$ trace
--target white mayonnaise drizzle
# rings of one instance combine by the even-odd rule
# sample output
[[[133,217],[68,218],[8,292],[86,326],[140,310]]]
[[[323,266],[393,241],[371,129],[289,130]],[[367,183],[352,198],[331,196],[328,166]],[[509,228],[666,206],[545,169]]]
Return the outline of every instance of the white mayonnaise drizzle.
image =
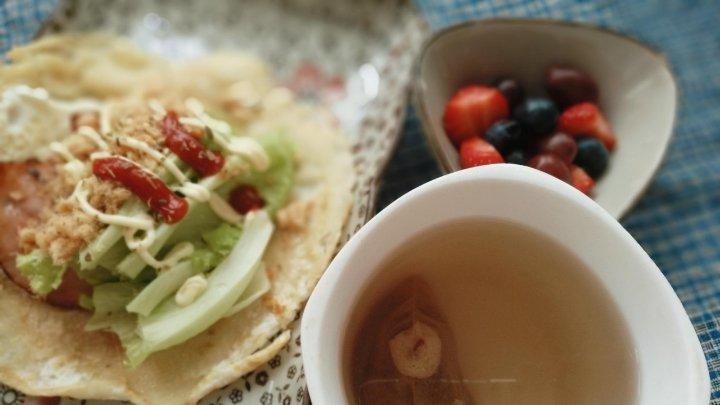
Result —
[[[22,160],[34,157],[43,157],[48,151],[48,147],[52,142],[61,140],[71,133],[71,115],[77,112],[101,109],[102,105],[98,100],[82,99],[70,102],[52,99],[46,89],[40,88],[32,88],[26,85],[13,85],[4,89],[0,95],[0,142],[3,146],[0,150],[0,161]]]
[[[94,128],[87,126],[82,126],[78,129],[77,133],[93,141],[96,145],[101,151],[105,151],[109,150],[109,146],[101,136]],[[101,114],[101,117],[105,115]]]
[[[63,169],[70,178],[76,183],[82,179],[90,175],[90,169],[88,165],[75,157],[64,143],[56,141],[49,144],[48,149],[62,157],[67,162],[63,165]],[[108,150],[108,145],[93,128],[85,126],[78,129],[78,134],[85,136],[94,142],[98,147],[102,151]]]
[[[202,202],[206,202],[211,199],[211,196],[215,194],[211,192],[208,188],[200,184],[195,183],[191,182],[187,182],[178,187],[174,187],[173,189],[180,192],[185,195],[197,201]]]
[[[124,136],[117,136],[112,139],[118,145],[134,149],[142,152],[163,165],[179,182],[184,183],[188,181],[187,177],[182,172],[178,166],[165,154],[156,150],[145,142],[138,139]]]
[[[214,212],[222,219],[227,222],[234,224],[238,224],[243,221],[243,216],[239,214],[234,210],[231,205],[216,193],[212,193],[209,200],[209,205]]]
[[[151,245],[154,240],[156,234],[154,228],[151,228],[145,231],[145,236],[141,239],[135,239],[134,236],[139,229],[131,228],[125,228],[123,234],[127,247],[131,250],[144,249],[148,249]],[[142,214],[146,216],[148,214]]]
[[[87,199],[88,193],[84,186],[85,181],[81,180],[77,185],[73,193],[73,195],[77,200],[82,210],[89,215],[103,223],[144,230],[149,230],[153,228],[154,224],[152,219],[145,217],[134,217],[104,213],[94,208]]]
[[[109,105],[103,105],[100,111],[100,132],[104,134],[109,134],[111,130],[110,113],[110,109]]]
[[[87,165],[82,162],[78,160],[74,160],[64,164],[63,169],[71,179],[75,182],[77,182],[86,177],[90,174],[90,169]]]
[[[167,112],[160,102],[157,100],[153,99],[148,102],[149,107],[153,111],[155,119],[160,120],[166,116]]]
[[[60,142],[53,142],[49,145],[49,149],[62,157],[68,162],[78,160],[69,150],[66,145]]]
[[[204,106],[196,99],[190,98],[185,101],[186,108],[196,116],[189,119],[180,118],[181,124],[196,126],[210,129],[214,140],[225,150],[231,153],[242,156],[250,161],[257,170],[263,171],[268,169],[270,161],[265,149],[254,138],[233,136],[231,126],[226,122],[215,119],[211,117],[204,111]]]
[[[180,242],[171,249],[171,251],[166,254],[162,261],[160,261],[150,254],[146,247],[138,247],[135,251],[141,258],[145,262],[150,266],[157,269],[164,269],[169,268],[175,265],[180,261],[190,255],[194,252],[194,246],[189,242]]]
[[[208,283],[204,275],[198,274],[187,279],[177,291],[174,298],[177,305],[183,307],[190,305],[207,289]]]
[[[48,147],[50,151],[54,152],[67,161],[62,167],[64,172],[75,182],[77,182],[88,175],[90,171],[86,164],[75,157],[70,151],[65,144],[56,141],[51,143]]]

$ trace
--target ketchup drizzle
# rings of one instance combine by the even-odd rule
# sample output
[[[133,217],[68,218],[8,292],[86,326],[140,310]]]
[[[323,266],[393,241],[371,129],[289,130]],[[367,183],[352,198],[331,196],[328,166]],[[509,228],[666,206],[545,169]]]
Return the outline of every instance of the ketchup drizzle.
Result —
[[[240,185],[231,191],[229,198],[229,202],[233,209],[240,214],[244,215],[251,211],[263,208],[265,204],[265,202],[255,187],[248,185]]]
[[[198,172],[203,177],[210,176],[219,172],[222,168],[224,164],[224,159],[222,155],[205,148],[201,141],[184,130],[181,126],[176,112],[172,111],[168,111],[162,122],[162,131],[165,136],[165,145],[182,160]]]
[[[153,212],[157,213],[164,222],[171,224],[179,222],[186,214],[188,210],[188,202],[183,198],[173,193],[161,179],[129,160],[118,157],[107,157],[93,160],[92,169],[95,176],[102,180],[118,182],[142,200]]]

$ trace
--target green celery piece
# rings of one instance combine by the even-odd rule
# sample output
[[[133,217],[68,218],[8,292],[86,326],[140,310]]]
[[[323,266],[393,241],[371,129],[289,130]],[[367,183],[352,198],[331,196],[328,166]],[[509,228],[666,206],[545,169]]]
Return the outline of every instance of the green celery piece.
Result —
[[[172,268],[162,272],[149,284],[126,306],[126,310],[129,312],[147,316],[166,298],[176,292],[188,278],[202,271],[198,271],[193,265],[191,261],[183,261]]]
[[[119,281],[117,276],[111,271],[103,267],[97,267],[93,269],[77,272],[78,276],[92,285],[96,285],[110,282]]]
[[[97,267],[103,256],[119,242],[122,243],[121,240],[123,236],[123,227],[116,225],[109,225],[98,237],[87,246],[81,250],[79,255],[80,271],[93,269]],[[138,199],[132,196],[132,199],[123,205],[118,214],[131,216],[146,212],[146,206]]]
[[[252,279],[247,287],[238,300],[225,315],[226,318],[239,312],[261,297],[270,290],[271,286],[270,281],[262,265],[255,273]]]
[[[36,293],[40,295],[45,295],[58,288],[62,281],[66,267],[54,265],[51,258],[47,254],[37,249],[27,254],[17,256],[16,261],[16,265],[22,275],[29,279],[31,289]]]
[[[108,313],[120,311],[124,311],[125,306],[129,303],[140,290],[143,287],[133,282],[114,282],[99,285],[94,287],[92,297],[94,309],[98,313]]]
[[[97,285],[93,289],[92,304],[95,309],[93,315],[87,323],[84,329],[89,331],[94,330],[107,329],[112,322],[119,316],[126,315],[125,307],[141,290],[142,286],[135,283],[127,282],[115,282]]]
[[[171,298],[166,299],[149,317],[139,317],[138,334],[142,339],[140,347],[127,352],[129,364],[133,367],[139,364],[152,353],[181,343],[202,332],[224,316],[238,300],[250,282],[268,244],[274,228],[273,224],[265,211],[259,211],[246,218],[244,229],[240,239],[226,259],[218,265],[208,278],[208,289],[191,304],[185,307],[178,307]]]
[[[104,253],[100,259],[97,264],[100,267],[107,269],[115,269],[117,266],[130,252],[123,238],[116,242],[111,248]]]
[[[88,320],[85,325],[84,330],[88,332],[103,330],[111,330],[111,326],[119,319],[123,319],[129,315],[131,315],[126,312],[115,312],[117,313],[101,314],[93,314]]]

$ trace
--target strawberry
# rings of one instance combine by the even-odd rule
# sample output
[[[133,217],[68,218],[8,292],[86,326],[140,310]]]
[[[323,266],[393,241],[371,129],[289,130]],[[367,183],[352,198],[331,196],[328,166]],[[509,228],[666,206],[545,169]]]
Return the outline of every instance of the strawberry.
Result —
[[[609,124],[595,104],[588,102],[584,102],[572,106],[565,110],[561,115],[558,122],[558,130],[574,136],[591,136],[596,138],[602,142],[608,150],[612,150],[616,143],[616,138]]]
[[[570,166],[571,178],[571,182],[573,186],[585,194],[589,195],[595,184],[594,180],[580,167],[573,165]]]
[[[509,112],[508,102],[500,91],[495,88],[474,85],[460,88],[446,104],[443,118],[443,125],[448,137],[457,146],[461,145],[463,141],[473,137],[482,137],[487,129],[495,122],[508,116]]]
[[[463,142],[460,148],[460,162],[462,168],[466,168],[491,164],[500,163],[504,163],[503,156],[489,143],[480,138],[474,137]]]

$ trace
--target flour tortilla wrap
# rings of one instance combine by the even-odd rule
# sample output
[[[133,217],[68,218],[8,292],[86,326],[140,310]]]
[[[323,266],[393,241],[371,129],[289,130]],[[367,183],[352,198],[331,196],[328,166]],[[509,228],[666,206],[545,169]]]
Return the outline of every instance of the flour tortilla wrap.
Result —
[[[0,273],[0,382],[32,395],[125,400],[143,404],[194,403],[213,390],[228,384],[263,364],[277,353],[288,340],[287,328],[305,302],[335,251],[351,204],[352,167],[348,144],[329,113],[319,108],[301,105],[280,91],[270,107],[244,127],[249,135],[260,135],[275,130],[284,130],[295,143],[297,150],[296,189],[290,203],[302,204],[302,223],[289,227],[278,226],[263,259],[271,282],[271,289],[264,297],[233,316],[222,319],[206,331],[184,343],[152,355],[135,370],[123,366],[124,352],[115,335],[103,332],[86,332],[82,330],[90,314],[82,311],[59,309],[32,297]],[[63,98],[89,97],[104,100],[133,96],[162,96],[165,91],[174,91],[185,97],[195,97],[215,110],[225,108],[219,96],[235,81],[250,80],[260,93],[271,91],[272,81],[265,66],[254,58],[233,54],[214,55],[180,66],[143,54],[124,42],[103,35],[52,36],[9,53],[13,63],[0,69],[0,90],[15,82],[46,88],[52,96]]]

